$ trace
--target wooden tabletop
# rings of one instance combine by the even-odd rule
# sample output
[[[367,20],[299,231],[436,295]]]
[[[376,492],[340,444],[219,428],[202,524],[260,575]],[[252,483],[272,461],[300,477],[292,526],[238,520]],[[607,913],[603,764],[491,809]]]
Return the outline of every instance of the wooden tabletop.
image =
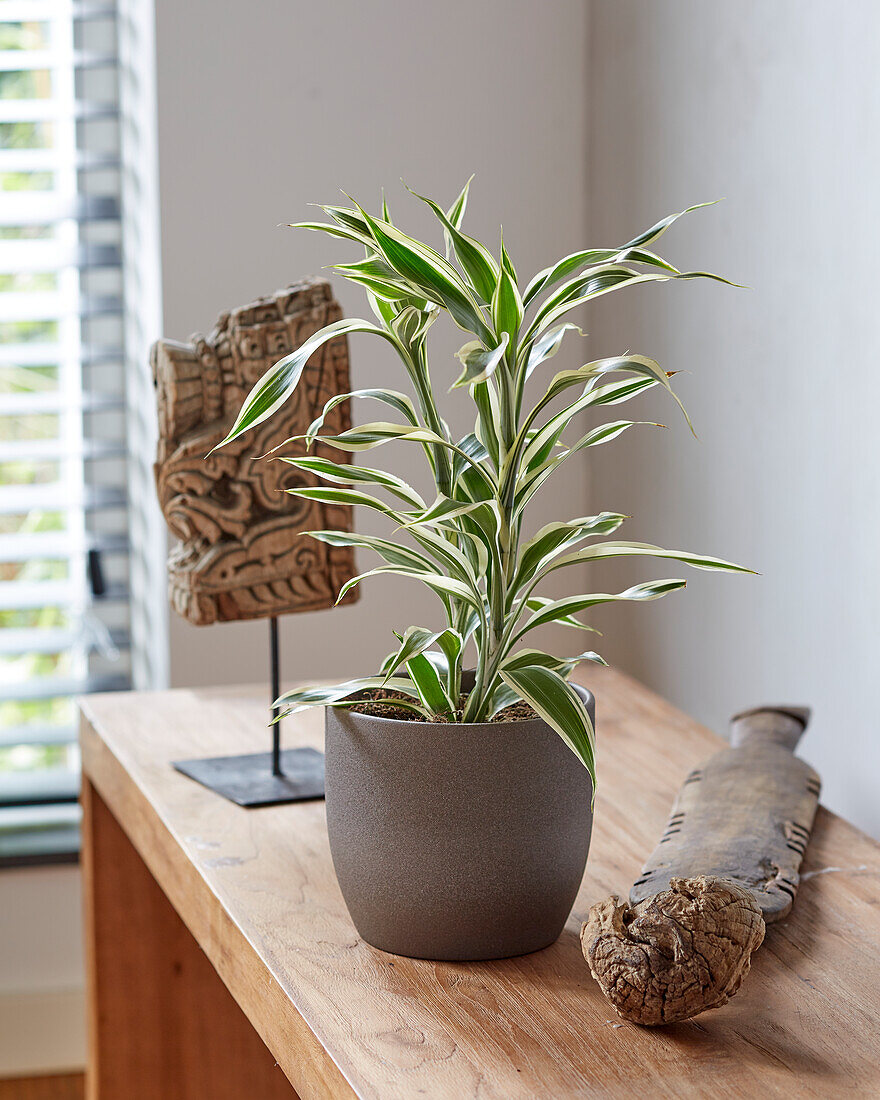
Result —
[[[741,991],[730,1004],[683,1024],[648,1030],[617,1020],[581,956],[577,933],[590,905],[610,893],[625,893],[660,834],[673,797],[686,773],[720,745],[717,737],[640,685],[616,671],[596,668],[582,677],[597,695],[599,789],[591,854],[580,893],[562,938],[549,949],[517,959],[475,964],[423,962],[384,954],[361,942],[351,922],[332,872],[322,801],[245,811],[172,770],[170,760],[265,749],[267,740],[265,687],[94,695],[83,701],[82,767],[300,1096],[511,1100],[515,1098],[624,1097],[880,1096],[880,846],[839,818],[821,808],[804,864],[805,876],[791,917],[770,929]],[[322,714],[313,712],[285,721],[284,746],[322,745]]]

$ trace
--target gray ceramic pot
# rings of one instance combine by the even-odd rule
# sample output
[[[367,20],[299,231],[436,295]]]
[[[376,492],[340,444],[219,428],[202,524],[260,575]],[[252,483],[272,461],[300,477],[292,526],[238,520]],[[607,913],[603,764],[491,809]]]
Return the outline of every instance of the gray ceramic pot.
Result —
[[[558,938],[575,900],[588,855],[592,821],[590,780],[586,769],[552,729],[541,720],[483,724],[429,724],[388,719],[328,708],[326,712],[326,806],[331,853],[342,893],[360,936],[375,947],[400,955],[439,960],[481,960],[519,955],[546,947]],[[590,694],[578,688],[593,717],[595,704]]]

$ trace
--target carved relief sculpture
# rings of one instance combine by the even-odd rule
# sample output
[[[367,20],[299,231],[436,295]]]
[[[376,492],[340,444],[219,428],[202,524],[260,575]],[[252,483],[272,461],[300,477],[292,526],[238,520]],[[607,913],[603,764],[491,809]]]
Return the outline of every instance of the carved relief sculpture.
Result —
[[[286,438],[303,433],[331,396],[350,391],[347,339],[343,335],[322,346],[308,362],[297,394],[271,420],[243,436],[236,444],[206,457],[225,436],[251,387],[272,365],[320,329],[343,316],[327,281],[309,278],[252,303],[221,314],[210,336],[195,335],[188,344],[163,339],[155,343],[150,354],[159,410],[159,441],[155,469],[160,505],[170,529],[181,541],[171,552],[168,564],[171,603],[177,612],[196,626],[332,607],[341,587],[355,572],[351,548],[334,548],[300,535],[305,530],[351,527],[351,508],[298,499],[282,489],[320,482],[283,462],[254,461]],[[325,423],[336,434],[350,427],[347,402],[330,412]],[[306,453],[300,441],[285,448],[286,456]],[[333,460],[342,461],[339,451],[332,451]],[[356,600],[356,588],[344,602]]]

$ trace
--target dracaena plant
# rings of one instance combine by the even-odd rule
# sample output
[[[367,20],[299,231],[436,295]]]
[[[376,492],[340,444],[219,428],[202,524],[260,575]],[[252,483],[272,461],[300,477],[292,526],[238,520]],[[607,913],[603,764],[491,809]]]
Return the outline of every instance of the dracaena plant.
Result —
[[[669,376],[652,358],[628,353],[550,375],[546,367],[569,330],[581,331],[565,317],[601,296],[643,283],[716,275],[679,271],[649,248],[681,214],[668,217],[622,246],[577,251],[535,275],[523,289],[502,240],[498,256],[461,229],[469,192],[467,184],[448,211],[420,195],[443,227],[445,255],[397,229],[383,200],[381,216],[372,216],[358,205],[321,207],[331,220],[297,225],[349,241],[366,251],[362,259],[335,267],[341,276],[364,287],[376,320],[344,319],[327,326],[271,368],[250,392],[224,444],[271,416],[293,394],[309,357],[323,344],[343,334],[365,332],[384,340],[400,359],[412,390],[361,389],[333,397],[300,440],[355,454],[395,442],[421,449],[436,486],[436,498],[427,501],[406,481],[380,469],[339,463],[317,456],[280,458],[326,484],[287,490],[310,500],[365,507],[383,514],[397,531],[391,539],[327,529],[309,534],[328,545],[357,547],[376,553],[383,563],[346,583],[339,597],[366,578],[388,573],[425,584],[439,597],[446,621],[434,626],[408,626],[377,675],[332,686],[300,689],[282,696],[285,713],[311,706],[350,706],[366,689],[393,688],[394,704],[424,717],[473,723],[486,721],[518,699],[526,700],[558,733],[594,776],[594,733],[587,710],[567,678],[579,661],[604,661],[593,651],[562,659],[526,645],[533,630],[549,623],[590,631],[578,615],[602,603],[652,600],[685,586],[682,579],[653,580],[616,593],[575,594],[555,600],[539,592],[548,575],[568,567],[627,555],[672,559],[700,569],[746,571],[724,560],[642,543],[608,540],[626,518],[610,511],[551,523],[529,535],[523,534],[528,504],[567,460],[614,439],[639,421],[608,419],[563,444],[562,437],[581,412],[616,407],[657,386],[673,395]],[[471,399],[475,414],[474,431],[456,439],[442,417],[428,363],[428,330],[444,313],[469,337],[457,354],[461,368],[435,367],[442,388]],[[330,408],[356,398],[383,404],[391,414],[333,436],[321,432]],[[460,710],[462,667],[469,664],[476,670],[473,685]]]

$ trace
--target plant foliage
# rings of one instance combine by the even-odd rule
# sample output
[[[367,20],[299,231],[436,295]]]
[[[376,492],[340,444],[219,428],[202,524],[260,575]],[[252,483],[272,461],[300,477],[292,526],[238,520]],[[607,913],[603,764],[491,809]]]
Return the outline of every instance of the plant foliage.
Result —
[[[592,650],[564,660],[524,645],[531,630],[551,622],[590,631],[578,616],[593,607],[615,601],[650,601],[685,586],[685,580],[667,579],[640,584],[618,593],[595,593],[551,599],[537,592],[547,576],[567,566],[620,556],[647,556],[678,561],[699,569],[750,572],[717,558],[611,538],[626,517],[608,512],[551,523],[526,538],[523,517],[532,498],[572,455],[611,441],[640,421],[609,419],[564,444],[563,434],[581,412],[621,405],[656,386],[674,396],[669,375],[652,358],[627,353],[551,374],[547,366],[568,331],[579,331],[567,316],[600,297],[642,283],[719,276],[680,271],[650,249],[681,214],[666,218],[621,247],[580,250],[541,271],[522,289],[503,241],[498,256],[462,230],[470,180],[448,211],[419,195],[438,219],[445,238],[445,255],[402,232],[392,221],[384,202],[381,216],[372,216],[358,205],[321,207],[330,220],[297,226],[347,240],[365,251],[362,259],[335,267],[341,276],[364,287],[376,320],[346,319],[327,326],[275,365],[255,384],[222,446],[271,416],[294,392],[310,354],[326,342],[345,333],[367,332],[388,342],[403,363],[415,400],[400,392],[369,388],[333,397],[304,438],[346,452],[372,451],[394,441],[422,451],[436,486],[436,499],[427,502],[411,485],[391,473],[312,456],[282,459],[319,477],[326,485],[288,490],[304,498],[373,508],[409,534],[411,543],[328,529],[309,533],[326,544],[370,549],[382,563],[345,584],[340,596],[366,578],[388,573],[425,584],[438,596],[446,618],[442,628],[408,627],[376,676],[331,687],[300,689],[281,697],[287,712],[311,706],[350,706],[359,691],[384,686],[404,695],[403,705],[424,717],[480,723],[522,697],[554,728],[594,776],[594,733],[587,710],[567,678],[579,661],[603,661]],[[461,371],[443,370],[443,389],[466,390],[475,408],[474,431],[455,439],[440,414],[428,366],[428,332],[444,312],[468,337],[457,354]],[[337,435],[321,434],[325,415],[333,405],[357,398],[384,404],[387,418],[359,425]],[[475,666],[475,683],[458,713],[463,663]]]

